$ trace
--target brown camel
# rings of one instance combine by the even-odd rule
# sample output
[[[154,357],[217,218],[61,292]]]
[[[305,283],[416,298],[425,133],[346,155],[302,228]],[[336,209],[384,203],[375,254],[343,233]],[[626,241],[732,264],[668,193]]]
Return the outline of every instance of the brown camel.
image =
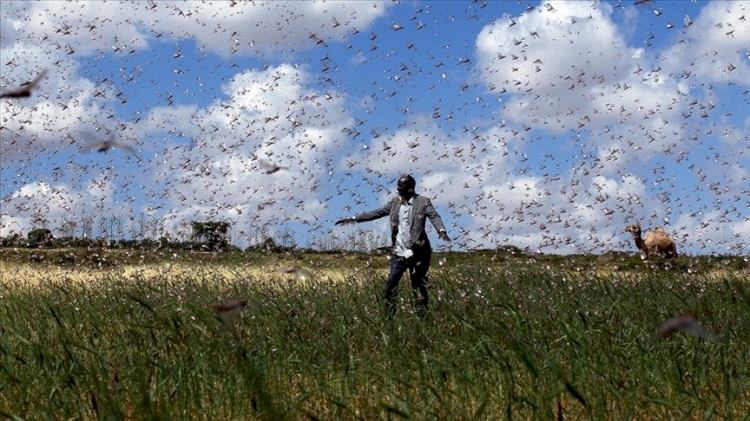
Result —
[[[652,255],[658,254],[669,258],[677,256],[676,245],[662,228],[658,227],[653,230],[646,233],[645,239],[641,239],[641,228],[639,223],[628,226],[624,229],[632,234],[638,249],[642,252],[645,259]]]

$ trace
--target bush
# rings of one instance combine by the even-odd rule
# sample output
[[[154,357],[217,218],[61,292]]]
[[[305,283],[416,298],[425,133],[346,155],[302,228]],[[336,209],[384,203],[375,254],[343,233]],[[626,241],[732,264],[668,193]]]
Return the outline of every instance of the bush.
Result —
[[[50,246],[54,238],[50,230],[45,228],[38,228],[40,229],[35,229],[29,232],[27,236],[30,247],[37,247]]]
[[[0,237],[0,247],[27,247],[29,242],[17,233],[15,233],[8,237]]]

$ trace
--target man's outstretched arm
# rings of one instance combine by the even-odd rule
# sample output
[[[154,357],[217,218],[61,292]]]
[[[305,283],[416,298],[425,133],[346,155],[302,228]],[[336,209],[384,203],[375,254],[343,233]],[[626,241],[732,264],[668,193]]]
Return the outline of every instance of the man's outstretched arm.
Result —
[[[350,217],[349,217],[338,220],[335,223],[335,225],[344,225],[353,223],[357,222],[354,216]]]
[[[364,222],[381,218],[390,214],[391,207],[389,203],[382,207],[375,210],[363,213],[353,216],[341,219],[335,222],[335,225],[343,225],[360,222]]]

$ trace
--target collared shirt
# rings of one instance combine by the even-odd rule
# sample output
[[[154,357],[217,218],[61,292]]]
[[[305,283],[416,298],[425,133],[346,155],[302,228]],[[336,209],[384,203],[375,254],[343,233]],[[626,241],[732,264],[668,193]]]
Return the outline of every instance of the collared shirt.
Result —
[[[410,235],[411,231],[411,216],[413,201],[413,197],[406,201],[402,200],[399,209],[398,231],[397,233],[394,254],[401,257],[411,257],[413,254]]]

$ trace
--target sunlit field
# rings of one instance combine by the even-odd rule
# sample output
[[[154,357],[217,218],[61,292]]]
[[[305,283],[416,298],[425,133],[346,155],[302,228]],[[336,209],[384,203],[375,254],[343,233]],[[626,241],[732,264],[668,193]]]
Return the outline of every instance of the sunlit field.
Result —
[[[750,419],[750,270],[744,257],[683,256],[644,262],[633,253],[598,256],[533,256],[507,251],[433,254],[430,311],[423,319],[414,312],[408,280],[402,280],[398,313],[390,319],[380,298],[388,268],[387,256],[381,254],[287,253],[270,254],[148,253],[118,250],[2,250],[0,257],[0,413],[11,419],[366,419],[614,419]],[[702,325],[717,336],[712,340],[680,332],[656,341],[654,334],[665,319],[690,311],[698,314]],[[218,319],[213,306],[241,298],[249,304],[232,323]]]

